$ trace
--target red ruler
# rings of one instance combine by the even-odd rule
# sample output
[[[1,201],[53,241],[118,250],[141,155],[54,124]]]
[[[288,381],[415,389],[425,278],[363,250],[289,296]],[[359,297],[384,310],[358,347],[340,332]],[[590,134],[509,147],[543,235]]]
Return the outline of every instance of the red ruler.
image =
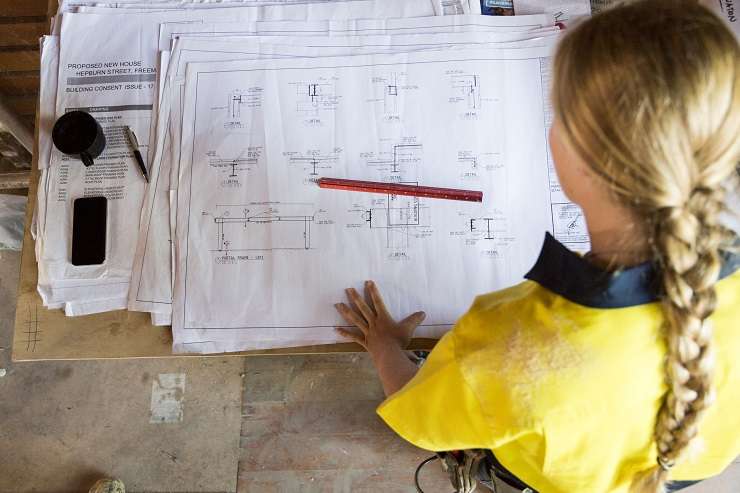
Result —
[[[416,185],[378,182],[355,180],[332,178],[319,178],[318,182],[319,188],[344,190],[371,193],[376,193],[396,195],[403,195],[430,198],[452,200],[475,202],[482,202],[483,193],[479,191],[445,188],[431,187]]]

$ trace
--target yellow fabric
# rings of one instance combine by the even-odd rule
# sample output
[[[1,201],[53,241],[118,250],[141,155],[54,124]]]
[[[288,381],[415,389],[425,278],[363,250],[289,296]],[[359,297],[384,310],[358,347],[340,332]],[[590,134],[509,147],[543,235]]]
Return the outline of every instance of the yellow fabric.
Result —
[[[633,475],[655,464],[656,450],[652,436],[656,414],[666,388],[663,381],[664,343],[660,335],[661,307],[656,303],[625,308],[597,309],[575,304],[529,280],[509,289],[478,297],[453,330],[439,342],[415,378],[378,408],[379,415],[402,437],[420,447],[435,451],[477,448],[490,449],[504,466],[538,492],[627,492]],[[714,381],[718,398],[700,426],[700,449],[674,468],[670,478],[677,480],[703,479],[720,473],[740,452],[740,271],[718,283],[718,308],[713,316],[716,365]]]

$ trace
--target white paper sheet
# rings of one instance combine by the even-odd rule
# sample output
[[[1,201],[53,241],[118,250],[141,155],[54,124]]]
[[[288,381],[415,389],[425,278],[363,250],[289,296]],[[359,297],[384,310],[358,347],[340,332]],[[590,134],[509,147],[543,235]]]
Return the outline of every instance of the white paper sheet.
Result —
[[[427,52],[334,58],[188,64],[184,111],[183,148],[178,199],[176,274],[173,321],[176,349],[218,351],[337,342],[332,327],[341,322],[331,308],[346,287],[374,278],[386,292],[392,311],[398,315],[422,308],[429,314],[418,335],[437,336],[447,330],[475,295],[517,283],[536,258],[544,231],[551,229],[546,162],[545,97],[548,91],[541,74],[551,49],[537,49]],[[485,190],[483,205],[321,190],[314,184],[314,170],[321,175]],[[238,108],[223,104],[233,91],[254,96]],[[384,98],[388,86],[398,99],[394,103]]]
[[[249,34],[266,36],[287,35],[297,35],[338,36],[384,34],[390,30],[397,34],[428,34],[446,32],[462,32],[467,33],[476,32],[529,31],[553,25],[553,16],[549,14],[538,14],[524,16],[502,17],[463,15],[444,17],[408,17],[404,18],[333,20],[313,23],[309,26],[302,22],[286,21],[277,22],[264,21],[253,24],[215,23],[163,23],[160,28],[159,51],[171,50],[171,40],[180,35],[195,36],[231,36],[237,34]]]
[[[93,2],[75,2],[78,6],[75,11],[103,13],[108,10],[117,9],[125,9],[129,11],[143,11],[192,8],[218,8],[242,5],[278,5],[307,3],[307,0],[285,0],[281,1],[267,0],[263,1],[257,0],[240,0],[242,1],[206,3],[202,2],[154,2],[150,3],[138,2],[129,2],[112,4],[96,3],[92,5],[85,5]],[[479,0],[430,0],[436,15],[453,15],[470,14],[477,15],[481,14]],[[313,0],[312,3],[331,1],[349,1],[347,0]]]
[[[176,87],[163,96],[165,109],[160,122],[161,128],[167,128],[169,138],[162,141],[162,148],[158,149],[153,160],[152,178],[156,186],[149,189],[144,205],[130,298],[129,308],[149,311],[168,312],[171,297],[171,284],[167,279],[165,268],[171,257],[170,235],[162,227],[168,223],[168,200],[169,180],[166,175],[170,161],[178,162],[180,121],[179,114],[180,84],[175,80]],[[308,40],[301,38],[269,37],[271,42],[289,42],[324,48],[317,53],[303,48],[268,46],[258,50],[258,41],[224,42],[184,40],[186,57],[181,59],[182,49],[178,48],[175,53],[175,78],[181,77],[182,68],[191,60],[252,59],[266,56],[265,50],[269,51],[270,57],[299,56],[333,55],[353,53],[376,53],[385,50],[399,52],[445,46],[465,45],[473,46],[477,43],[494,43],[498,41],[511,41],[524,38],[528,34],[512,33],[471,34],[457,33],[429,35],[405,35],[319,38],[315,36]],[[177,129],[168,129],[167,114],[174,114]],[[170,113],[170,97],[171,93],[176,100]],[[543,30],[542,34],[553,34],[552,30]],[[177,176],[177,169],[172,172]]]
[[[71,302],[64,303],[65,316],[80,316],[106,312],[111,311],[125,309],[127,300],[124,296],[123,298],[106,299],[98,300]]]
[[[547,170],[549,186],[550,208],[550,214],[552,225],[552,233],[556,239],[573,251],[584,253],[590,249],[590,241],[583,213],[579,206],[569,200],[563,191],[558,178],[552,155],[548,146],[547,159]],[[545,125],[548,132],[553,122],[554,112],[549,100],[545,110]],[[551,65],[543,65],[542,72],[542,77],[545,84],[549,87],[551,83]]]
[[[142,12],[176,10],[197,9],[225,8],[247,6],[256,6],[279,5],[349,1],[353,0],[285,0],[281,1],[271,0],[236,0],[203,2],[199,1],[185,1],[179,2],[146,0],[142,1],[110,2],[102,2],[80,1],[75,0],[71,2],[65,2],[67,9],[72,8],[77,12],[88,12],[97,13],[115,10],[123,10],[127,12]]]
[[[151,320],[153,326],[171,326],[171,313],[162,314],[160,313],[151,313]]]
[[[302,9],[310,3],[312,7],[319,4],[332,4],[347,3],[348,5],[341,8],[347,10],[335,10],[335,5],[327,8],[337,11],[340,16],[350,12],[354,16],[373,17],[377,15],[392,17],[399,7],[404,8],[398,0],[381,0],[377,5],[381,8],[372,12],[362,11],[367,7],[360,5],[364,0],[295,0],[281,1],[239,0],[223,2],[117,2],[113,4],[101,2],[77,1],[63,1],[58,12],[98,13],[107,14],[122,14],[192,10],[223,10],[231,8],[256,7],[285,7],[297,9]],[[440,0],[426,0],[426,7],[430,10],[420,15],[444,15],[444,9]],[[463,12],[456,13],[481,13],[469,5],[463,5]],[[407,2],[410,8],[417,8],[412,2]],[[388,7],[392,9],[388,11],[383,11]]]
[[[41,64],[38,110],[39,115],[38,124],[38,153],[37,164],[41,173],[34,211],[35,222],[34,235],[36,260],[40,259],[43,246],[44,231],[46,216],[46,191],[48,184],[47,175],[45,171],[49,164],[52,146],[51,133],[53,126],[56,107],[56,93],[59,56],[59,38],[55,36],[43,36],[40,40]]]
[[[109,9],[164,9],[177,8],[181,9],[190,8],[199,8],[220,7],[232,5],[266,5],[296,3],[306,3],[307,0],[239,0],[216,1],[210,0],[205,1],[193,0],[178,1],[162,0],[121,0],[114,2],[99,2],[92,0],[61,0],[59,3],[59,12],[69,12],[79,8],[92,7],[99,7]],[[330,1],[328,0],[317,0],[320,1]]]
[[[232,20],[282,20],[308,18],[319,19],[380,18],[414,16],[433,16],[441,13],[435,10],[436,1],[430,0],[404,0],[400,2],[396,0],[346,0],[340,1],[305,3],[286,3],[244,4],[239,2],[214,4],[202,4],[195,8],[172,10],[147,10],[86,7],[80,8],[78,12],[86,14],[119,16],[142,15],[168,15],[200,12],[204,16],[203,20],[213,20],[231,17]],[[261,13],[256,17],[248,11],[257,11]]]
[[[39,101],[39,150],[38,161],[39,169],[48,167],[52,150],[51,131],[55,121],[55,117],[59,60],[59,36],[43,36],[41,46]]]

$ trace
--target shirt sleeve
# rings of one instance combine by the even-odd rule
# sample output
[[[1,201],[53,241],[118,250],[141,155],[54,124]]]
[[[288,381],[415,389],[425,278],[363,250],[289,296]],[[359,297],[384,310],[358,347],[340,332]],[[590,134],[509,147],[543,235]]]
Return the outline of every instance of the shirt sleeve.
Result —
[[[380,417],[400,436],[418,447],[433,451],[442,451],[478,448],[485,448],[491,443],[492,433],[484,417],[480,402],[464,378],[455,356],[455,336],[453,330],[441,339],[413,379],[400,390],[389,397],[379,407],[377,411]]]

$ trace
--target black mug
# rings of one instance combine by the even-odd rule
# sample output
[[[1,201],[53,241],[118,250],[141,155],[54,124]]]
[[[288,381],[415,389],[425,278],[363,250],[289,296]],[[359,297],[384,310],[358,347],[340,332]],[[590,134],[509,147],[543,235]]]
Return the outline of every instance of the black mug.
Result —
[[[90,166],[94,164],[94,160],[104,151],[106,140],[101,126],[96,119],[86,112],[77,110],[66,113],[56,121],[52,133],[52,139],[56,148],[63,153],[81,159],[85,166]]]

